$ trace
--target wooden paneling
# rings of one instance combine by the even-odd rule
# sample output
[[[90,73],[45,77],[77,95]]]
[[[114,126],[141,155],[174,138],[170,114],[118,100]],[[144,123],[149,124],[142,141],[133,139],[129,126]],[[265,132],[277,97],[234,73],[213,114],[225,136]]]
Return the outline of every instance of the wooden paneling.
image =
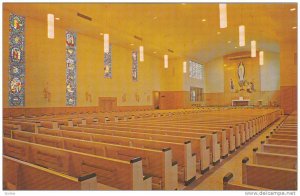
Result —
[[[250,99],[250,105],[259,105],[259,100],[261,100],[263,105],[270,105],[268,106],[274,105],[272,106],[280,105],[280,91],[256,91],[258,92],[248,93],[244,92],[234,93],[205,93],[204,98],[205,96],[205,105],[208,106],[227,106],[232,104],[232,100],[235,99],[239,99],[239,97],[243,97],[245,99]]]
[[[285,113],[285,114],[289,114],[296,110],[297,110],[297,86],[281,86],[280,92],[280,96],[281,106],[283,109]]]
[[[176,109],[185,108],[190,104],[189,99],[189,92],[187,91],[162,91],[160,92],[159,103],[159,108],[162,109]]]
[[[67,114],[78,113],[76,114],[83,113],[96,113],[102,111],[100,107],[96,106],[90,106],[88,107],[51,107],[31,108],[3,108],[3,116],[6,117],[28,116],[37,116],[55,114]],[[135,111],[152,110],[153,106],[151,105],[137,106],[116,106],[114,105],[114,111],[120,111],[124,112],[125,111]],[[108,110],[108,113],[109,112],[113,111],[113,110]]]

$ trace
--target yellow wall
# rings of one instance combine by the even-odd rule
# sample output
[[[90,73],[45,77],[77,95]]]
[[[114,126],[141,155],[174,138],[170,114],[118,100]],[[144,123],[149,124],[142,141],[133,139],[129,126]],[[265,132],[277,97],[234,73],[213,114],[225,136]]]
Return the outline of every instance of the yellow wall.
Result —
[[[238,64],[242,61],[245,67],[245,79],[249,82],[253,82],[255,87],[255,91],[260,91],[261,87],[260,78],[260,70],[259,61],[258,57],[254,58],[247,58],[234,60],[230,60],[226,57],[224,57],[224,63],[226,66],[224,69],[224,92],[230,92],[230,79],[232,79],[234,83],[235,90],[241,89],[238,83],[238,73],[237,75]],[[233,56],[240,55],[249,54],[249,52],[243,52],[241,53],[233,54],[227,56]]]
[[[162,61],[159,66],[161,79],[160,77],[161,83],[161,91],[181,91],[183,88],[183,79],[184,75],[182,69],[182,64],[183,60],[181,59],[169,59],[168,62],[168,68],[164,68],[164,62]]]
[[[280,87],[280,68],[279,53],[264,51],[264,66],[259,65],[258,53],[256,58],[246,58],[242,60],[246,69],[245,74],[245,79],[249,81],[254,81],[256,91],[252,93],[248,93],[244,91],[234,92],[230,92],[230,78],[232,78],[234,82],[235,87],[239,87],[238,84],[237,67],[240,60],[229,60],[225,57],[216,58],[209,62],[205,66],[206,73],[205,84],[205,105],[231,105],[231,101],[234,99],[238,99],[241,96],[251,100],[250,103],[252,105],[257,105],[259,100],[261,100],[263,105],[276,104],[280,104],[280,95],[279,91]],[[229,56],[241,55],[244,53],[238,53],[236,54],[227,55]]]
[[[280,80],[281,76],[280,71],[280,54],[278,53],[264,51],[264,65],[260,66],[260,71],[261,87],[261,91],[273,91],[280,90]]]
[[[94,106],[98,105],[98,97],[117,97],[119,106],[142,105],[152,105],[152,91],[156,90],[160,90],[161,67],[163,67],[163,60],[156,57],[145,54],[145,62],[138,62],[138,82],[133,82],[131,76],[131,69],[132,63],[131,54],[132,50],[112,44],[112,79],[105,79],[103,67],[103,43],[102,38],[96,39],[77,33],[77,106]],[[65,52],[65,33],[66,29],[55,27],[55,39],[47,39],[47,26],[46,21],[38,21],[26,16],[25,37],[25,58],[26,64],[25,93],[25,107],[60,107],[65,106],[65,85],[66,75]],[[3,16],[3,40],[4,44],[3,53],[3,106],[8,108],[8,60],[9,12],[4,9]],[[43,92],[46,87],[51,94],[50,102],[45,99]],[[86,99],[86,94],[91,94],[91,101]],[[170,84],[173,89],[173,86],[178,84]],[[165,88],[169,87],[165,84]]]
[[[103,47],[102,36],[97,39],[78,33],[77,44],[77,106],[98,106],[98,97],[117,97],[119,106],[148,105],[152,105],[152,91],[168,91],[177,93],[178,95],[185,94],[185,102],[188,102],[188,93],[190,86],[204,87],[206,94],[205,96],[207,103],[217,103],[217,105],[230,104],[231,99],[238,97],[241,94],[229,92],[229,77],[237,74],[234,69],[229,70],[230,66],[237,67],[237,62],[225,62],[223,58],[217,59],[205,64],[206,77],[205,81],[190,80],[189,75],[189,65],[187,68],[187,73],[183,75],[182,66],[182,62],[187,59],[169,59],[169,68],[165,69],[162,55],[158,58],[149,54],[145,53],[145,62],[139,62],[138,82],[133,82],[131,76],[131,68],[132,64],[131,53],[131,49],[122,47],[115,44],[112,45],[112,79],[105,79],[103,75]],[[65,82],[66,78],[65,49],[65,29],[57,27],[55,29],[55,39],[47,39],[47,26],[46,21],[38,21],[26,16],[25,39],[26,44],[25,53],[26,68],[25,93],[25,107],[60,107],[65,106]],[[251,99],[263,99],[266,105],[270,99],[279,102],[278,98],[279,82],[281,87],[295,87],[297,84],[297,67],[295,63],[296,42],[285,42],[280,43],[280,77],[278,73],[278,62],[276,54],[265,52],[265,60],[266,66],[260,68],[258,65],[258,58],[245,60],[246,70],[246,79],[254,80],[257,92],[251,95]],[[3,16],[3,106],[8,108],[8,75],[9,23],[9,12],[4,9]],[[51,94],[50,101],[44,98],[43,92],[46,87]],[[91,95],[91,101],[86,99],[87,94]],[[293,90],[294,101],[297,98]],[[273,71],[270,78],[270,70]],[[223,67],[225,63],[228,67]],[[146,46],[144,51],[147,52]]]
[[[205,93],[223,93],[224,91],[224,62],[223,57],[219,57],[219,58],[214,59],[206,64],[205,65]]]
[[[8,106],[8,77],[9,69],[8,71],[9,56],[9,52],[8,54],[9,48],[8,42],[9,36],[9,25],[8,23],[9,19],[9,15],[5,12],[3,12],[3,18],[2,29],[3,29],[2,33],[3,37],[2,39],[3,43],[2,48],[3,46],[3,55],[2,60],[3,58],[2,71],[3,80],[2,83],[3,103],[3,106],[6,107]]]

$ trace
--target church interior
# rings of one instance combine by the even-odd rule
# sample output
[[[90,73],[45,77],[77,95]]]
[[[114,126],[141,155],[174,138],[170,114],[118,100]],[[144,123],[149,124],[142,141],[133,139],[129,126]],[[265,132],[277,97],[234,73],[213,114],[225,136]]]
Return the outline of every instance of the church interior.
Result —
[[[30,190],[140,190],[147,191],[154,190],[183,191],[217,190],[242,191],[297,190],[297,25],[298,2],[268,3],[207,3],[197,2],[129,3],[123,2],[115,3],[85,2],[57,3],[33,2],[22,3],[4,2],[2,12],[2,123],[3,127],[2,184],[4,191]]]

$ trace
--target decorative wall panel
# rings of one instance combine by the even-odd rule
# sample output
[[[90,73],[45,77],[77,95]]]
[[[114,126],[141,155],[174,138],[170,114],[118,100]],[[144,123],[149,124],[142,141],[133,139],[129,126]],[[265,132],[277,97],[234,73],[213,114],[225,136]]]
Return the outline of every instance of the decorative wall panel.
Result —
[[[25,106],[25,17],[19,16],[14,14],[10,14],[9,21],[10,30],[9,39],[9,97],[9,106]]]
[[[76,33],[68,31],[66,33],[66,105],[69,106],[76,106],[77,96],[77,69],[76,65],[77,61],[76,56],[76,43],[77,37]]]
[[[138,79],[138,67],[137,52],[135,51],[133,52],[132,53],[132,79],[133,81],[137,81]]]
[[[112,53],[111,49],[112,47],[113,46],[109,45],[109,51],[108,53],[104,52],[104,78],[112,78]]]

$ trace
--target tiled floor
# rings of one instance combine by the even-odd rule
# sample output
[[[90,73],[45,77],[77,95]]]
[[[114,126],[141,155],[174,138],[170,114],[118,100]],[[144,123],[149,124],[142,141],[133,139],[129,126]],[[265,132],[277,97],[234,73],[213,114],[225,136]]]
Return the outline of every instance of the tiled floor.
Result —
[[[228,172],[232,172],[234,175],[234,181],[241,182],[242,180],[242,165],[241,161],[245,156],[249,157],[249,160],[252,161],[252,149],[256,147],[260,147],[260,142],[265,139],[266,136],[269,135],[269,132],[272,131],[281,120],[279,120],[269,127],[260,135],[255,138],[247,144],[240,149],[236,154],[230,156],[233,156],[231,157],[227,157],[231,160],[226,161],[225,159],[224,163],[211,174],[205,178],[202,182],[198,185],[192,190],[223,190],[223,183],[222,179]],[[191,184],[192,187],[196,186]]]

